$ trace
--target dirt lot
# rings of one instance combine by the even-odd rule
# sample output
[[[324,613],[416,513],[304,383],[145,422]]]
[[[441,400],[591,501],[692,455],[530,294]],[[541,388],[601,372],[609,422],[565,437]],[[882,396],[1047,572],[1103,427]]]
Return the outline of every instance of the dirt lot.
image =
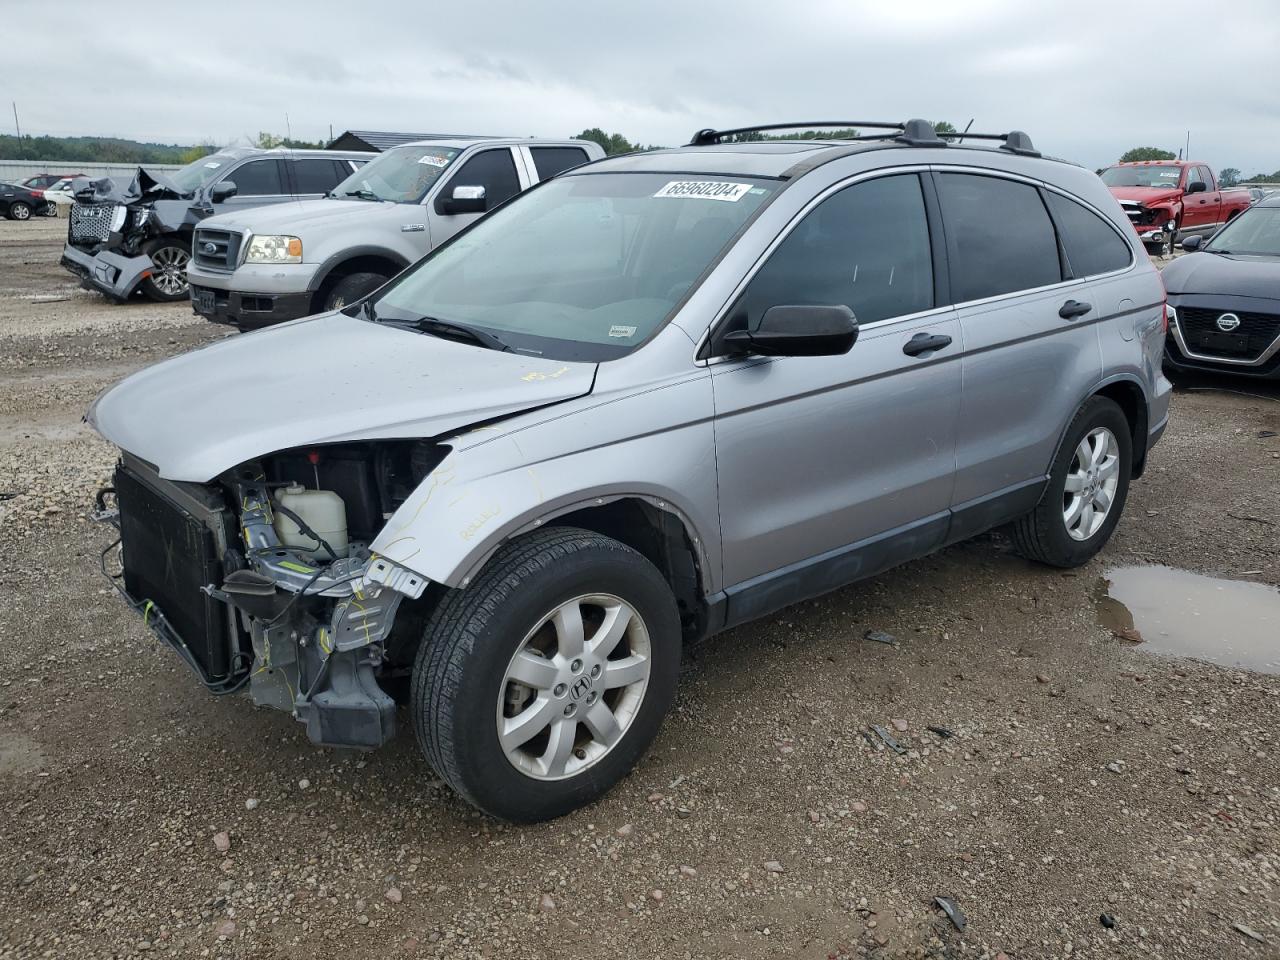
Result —
[[[1112,565],[1151,563],[1280,585],[1280,437],[1280,391],[1222,382],[1259,396],[1179,390],[1172,424],[1107,551],[1085,569],[1065,574],[1027,564],[988,536],[712,640],[687,659],[678,707],[643,765],[602,803],[551,824],[516,829],[481,817],[453,797],[425,768],[407,727],[390,747],[369,756],[315,749],[289,716],[204,694],[184,669],[104,587],[96,568],[108,535],[84,517],[94,487],[108,474],[113,453],[79,422],[95,393],[131,370],[224,335],[180,306],[112,305],[77,288],[56,264],[65,222],[0,223],[0,496],[0,587],[0,957],[803,957],[1280,957],[1280,677],[1155,657],[1097,624],[1098,581]],[[874,749],[862,732],[873,722],[891,730],[908,752]],[[969,918],[960,934],[931,902],[951,896]],[[1205,638],[1230,637],[1232,622],[1204,622]],[[896,635],[897,647],[863,640],[870,628]]]

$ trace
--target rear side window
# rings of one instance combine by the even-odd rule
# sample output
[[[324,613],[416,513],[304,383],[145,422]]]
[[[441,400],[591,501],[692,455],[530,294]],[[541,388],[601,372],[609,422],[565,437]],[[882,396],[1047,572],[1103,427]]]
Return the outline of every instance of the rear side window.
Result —
[[[489,211],[514,196],[520,191],[519,181],[510,148],[499,148],[484,151],[467,160],[440,193],[437,200],[437,213],[445,213],[442,202],[444,198],[451,196],[454,189],[459,186],[483,186]]]
[[[302,194],[323,194],[329,191],[351,173],[350,167],[342,161],[329,159],[300,159],[291,162],[294,181],[294,192]]]
[[[1058,283],[1062,278],[1055,231],[1038,190],[1033,186],[996,177],[950,173],[938,175],[939,196],[947,239],[952,295],[955,302],[965,302]]]
[[[858,183],[836,193],[816,206],[778,247],[749,284],[732,324],[741,328],[744,317],[748,329],[756,329],[764,312],[773,305],[848,304],[861,324],[927,310],[933,306],[933,277],[928,225],[920,182],[916,174],[891,176]]]
[[[280,195],[286,193],[281,180],[280,163],[275,159],[265,159],[248,161],[233,171],[228,178],[237,188],[237,196],[253,196]]]
[[[1133,261],[1130,247],[1105,220],[1080,204],[1056,193],[1046,192],[1047,201],[1058,227],[1072,275],[1078,278],[1101,274],[1125,268]]]
[[[587,161],[586,152],[578,147],[530,147],[539,181],[548,179],[567,169],[583,164]]]

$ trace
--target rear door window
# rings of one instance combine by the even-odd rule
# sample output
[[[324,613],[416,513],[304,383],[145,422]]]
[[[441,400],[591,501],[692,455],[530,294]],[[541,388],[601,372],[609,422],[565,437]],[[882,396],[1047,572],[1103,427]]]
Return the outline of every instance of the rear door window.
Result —
[[[945,227],[953,301],[961,303],[1049,285],[1063,280],[1055,229],[1036,187],[992,176],[944,173],[938,175],[939,198]]]
[[[1132,263],[1132,253],[1129,246],[1108,222],[1082,205],[1059,194],[1046,191],[1045,195],[1063,243],[1072,276],[1078,278],[1101,274],[1123,269]]]
[[[928,310],[934,305],[932,260],[926,211],[919,178],[914,174],[888,176],[855,184],[827,198],[814,208],[781,243],[751,281],[730,324],[734,327],[756,329],[765,311],[775,305],[848,305],[862,324]]]
[[[294,192],[301,194],[323,194],[328,192],[351,173],[350,167],[342,161],[325,158],[307,158],[295,160],[290,162],[294,180]]]
[[[503,147],[483,151],[468,159],[451,178],[438,195],[436,202],[436,213],[446,214],[443,203],[444,199],[451,196],[454,189],[459,186],[484,186],[487,209],[491,210],[520,192],[520,185],[511,149]]]
[[[587,162],[586,150],[576,147],[551,146],[545,147],[533,146],[530,150],[539,180],[546,180],[565,170]]]
[[[250,160],[232,171],[227,179],[236,184],[238,197],[280,195],[287,192],[283,186],[279,160],[273,159]]]

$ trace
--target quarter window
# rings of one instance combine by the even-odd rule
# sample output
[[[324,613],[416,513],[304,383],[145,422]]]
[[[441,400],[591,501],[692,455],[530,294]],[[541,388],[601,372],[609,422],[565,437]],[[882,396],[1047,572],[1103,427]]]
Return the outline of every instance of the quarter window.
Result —
[[[275,159],[265,159],[246,162],[232,172],[228,179],[236,184],[237,189],[236,196],[257,196],[280,195],[286,192],[282,187],[279,161]]]
[[[484,151],[467,160],[441,191],[437,200],[437,212],[444,214],[443,200],[451,195],[456,186],[484,186],[487,209],[491,210],[520,192],[519,181],[510,148],[499,148]]]
[[[539,181],[548,179],[565,170],[587,162],[586,152],[578,147],[535,147],[530,148]]]
[[[1055,193],[1046,192],[1047,202],[1058,227],[1072,275],[1077,278],[1101,274],[1125,268],[1132,262],[1132,254],[1129,246],[1107,222],[1077,202]]]
[[[956,302],[970,301],[1053,284],[1063,280],[1055,230],[1038,191],[1034,186],[994,177],[964,174],[942,174],[938,176],[939,196],[947,239],[952,295]]]
[[[827,198],[814,208],[777,248],[750,283],[733,315],[732,327],[755,329],[768,307],[786,304],[849,305],[860,324],[927,310],[934,305],[932,264],[927,220],[920,181],[915,174],[891,176],[855,184]]]

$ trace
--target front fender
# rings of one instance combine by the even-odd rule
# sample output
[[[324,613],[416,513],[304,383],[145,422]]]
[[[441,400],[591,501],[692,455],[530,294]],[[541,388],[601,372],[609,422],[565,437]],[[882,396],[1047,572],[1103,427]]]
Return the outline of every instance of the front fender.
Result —
[[[512,428],[505,424],[482,427],[449,443],[455,448],[393,515],[369,548],[375,553],[447,587],[463,587],[504,541],[580,508],[603,505],[621,498],[641,499],[680,518],[696,550],[708,593],[719,588],[720,564],[710,377],[701,376],[623,397],[592,396],[585,407]]]

